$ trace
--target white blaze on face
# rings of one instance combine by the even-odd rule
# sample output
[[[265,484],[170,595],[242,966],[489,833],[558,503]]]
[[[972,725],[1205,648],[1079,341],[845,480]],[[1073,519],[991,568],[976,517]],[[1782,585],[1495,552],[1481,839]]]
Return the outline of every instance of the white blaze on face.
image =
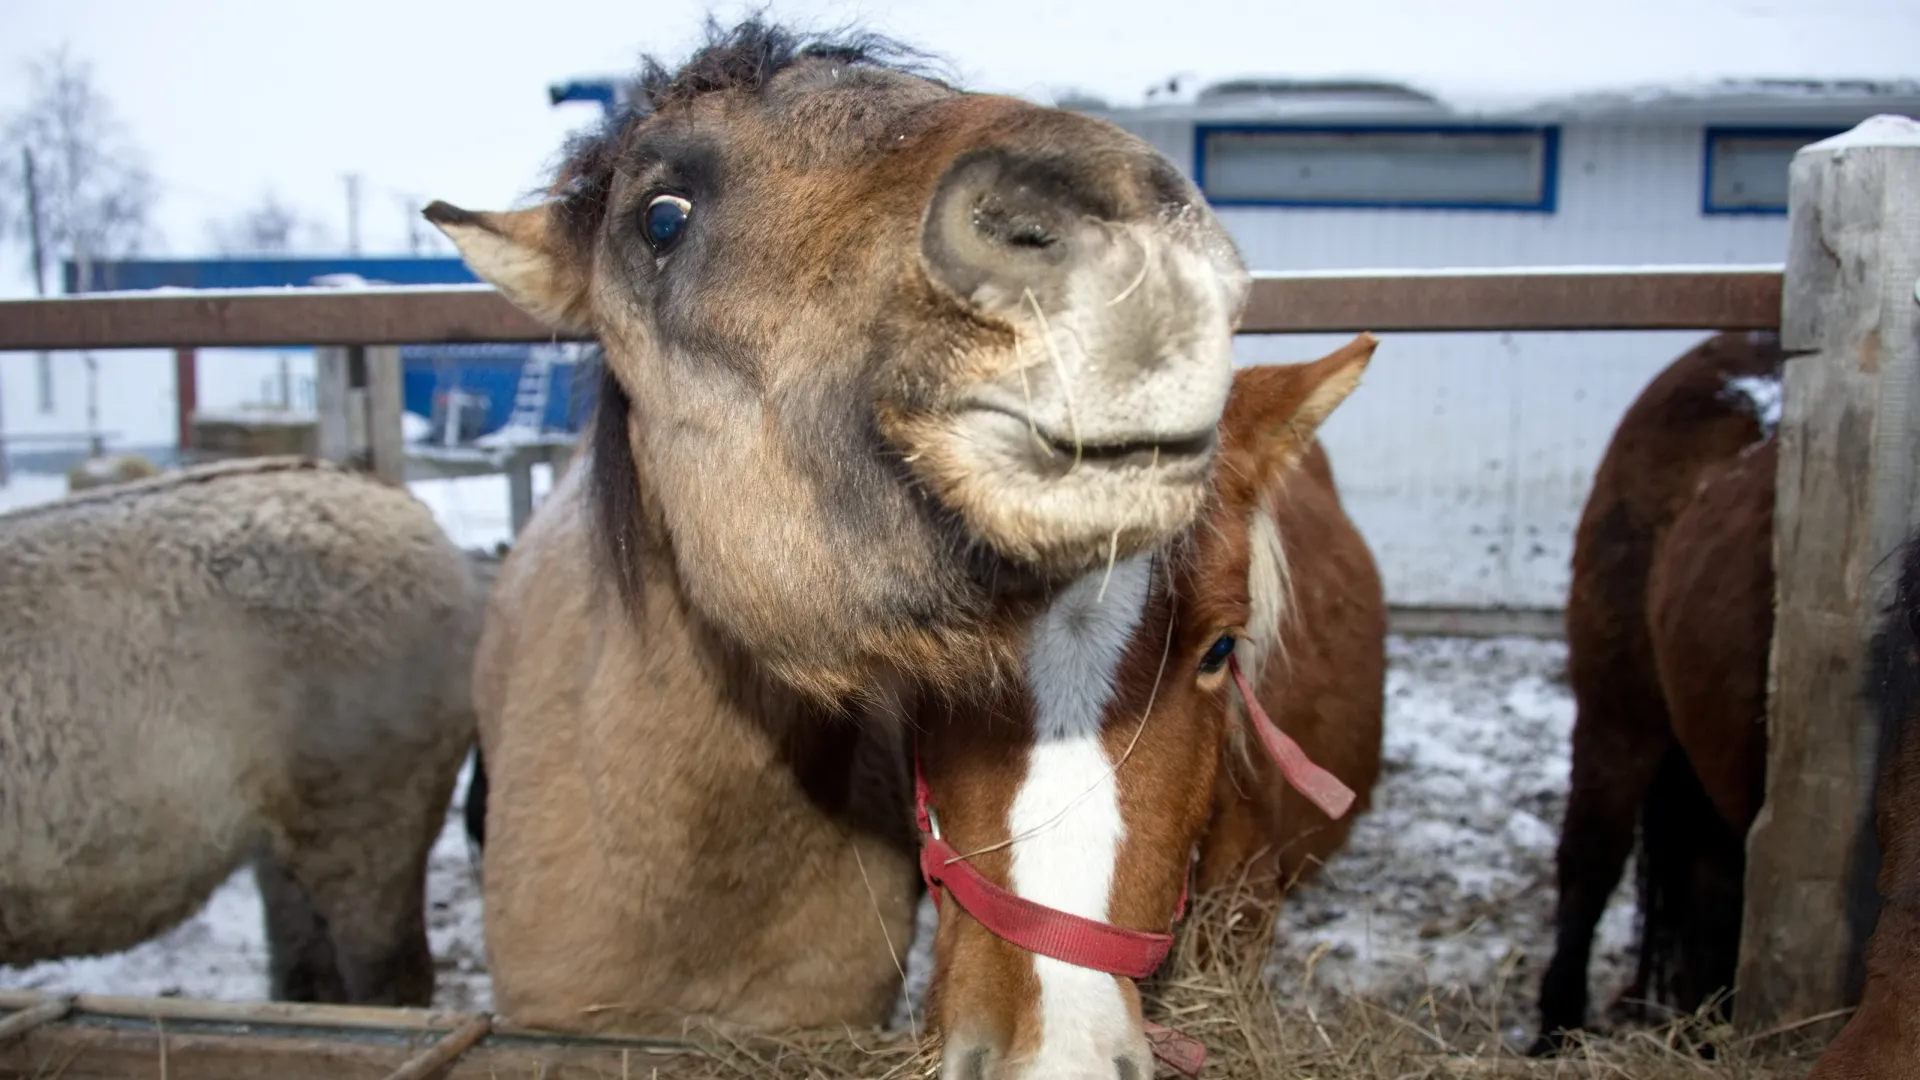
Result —
[[[1011,806],[1008,823],[1013,837],[1011,883],[1014,893],[1043,905],[1097,921],[1107,922],[1117,855],[1125,833],[1113,765],[1100,736],[1106,711],[1113,697],[1118,665],[1141,621],[1149,592],[1152,559],[1143,555],[1086,576],[1063,591],[1034,624],[1027,657],[1028,675],[1036,706],[1036,732],[1026,774]],[[1032,958],[1040,990],[1041,1047],[1025,1074],[1038,1077],[1114,1076],[1116,1056],[1145,1058],[1144,1036],[1135,1031],[1115,976],[1036,955]]]

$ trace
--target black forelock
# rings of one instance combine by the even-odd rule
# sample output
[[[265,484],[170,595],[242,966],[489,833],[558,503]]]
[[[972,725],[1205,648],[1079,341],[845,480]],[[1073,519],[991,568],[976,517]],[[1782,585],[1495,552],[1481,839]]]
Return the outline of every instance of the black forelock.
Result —
[[[708,15],[703,27],[704,43],[683,63],[672,69],[652,54],[643,56],[638,75],[628,83],[626,100],[598,124],[568,140],[546,195],[560,201],[568,241],[580,249],[588,245],[605,212],[627,133],[655,112],[685,105],[704,95],[732,91],[760,93],[779,73],[800,62],[814,58],[844,65],[887,69],[942,82],[934,57],[881,35],[850,29],[827,34],[805,34],[769,21],[757,13],[728,28]]]

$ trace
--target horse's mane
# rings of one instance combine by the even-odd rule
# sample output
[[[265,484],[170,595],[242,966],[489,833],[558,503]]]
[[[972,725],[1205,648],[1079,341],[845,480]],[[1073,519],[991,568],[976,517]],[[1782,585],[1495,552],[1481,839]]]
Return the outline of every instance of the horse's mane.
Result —
[[[672,69],[652,54],[643,55],[638,74],[629,81],[626,101],[597,124],[567,142],[546,193],[560,202],[567,241],[579,254],[588,249],[602,220],[627,138],[647,118],[665,109],[682,107],[705,95],[737,91],[759,93],[781,72],[805,60],[823,60],[843,65],[883,68],[935,79],[935,64],[930,56],[880,35],[850,29],[832,35],[806,35],[755,16],[728,28],[707,17],[703,44],[685,61]]]

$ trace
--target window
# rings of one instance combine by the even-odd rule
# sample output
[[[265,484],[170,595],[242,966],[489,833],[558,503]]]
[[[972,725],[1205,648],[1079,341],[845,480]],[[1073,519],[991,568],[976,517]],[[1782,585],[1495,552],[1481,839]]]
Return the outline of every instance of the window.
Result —
[[[1753,214],[1783,214],[1787,212],[1789,168],[1792,157],[1801,147],[1839,133],[1842,129],[1766,129],[1708,128],[1705,137],[1705,158],[1703,212],[1710,214],[1748,213]]]
[[[1215,204],[1530,211],[1552,213],[1555,201],[1558,129],[1550,127],[1216,127],[1196,126],[1196,177],[1203,192]]]

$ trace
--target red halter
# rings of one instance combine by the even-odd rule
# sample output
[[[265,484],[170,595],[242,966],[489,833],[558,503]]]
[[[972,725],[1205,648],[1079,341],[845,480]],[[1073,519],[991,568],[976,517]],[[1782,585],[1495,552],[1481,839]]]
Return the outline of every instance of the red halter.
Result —
[[[1164,960],[1173,942],[1173,934],[1140,931],[1100,922],[1035,903],[991,882],[942,837],[929,803],[929,792],[915,747],[915,814],[922,837],[920,869],[938,910],[942,887],[984,928],[1018,947],[1070,964],[1138,980],[1152,975]],[[1302,748],[1275,725],[1258,701],[1234,657],[1229,657],[1230,670],[1261,744],[1290,784],[1331,817],[1337,819],[1349,809],[1356,795],[1336,777],[1310,760]],[[1198,1076],[1205,1063],[1205,1047],[1192,1038],[1149,1022],[1145,1027],[1155,1056],[1187,1076]],[[1172,922],[1177,924],[1184,914],[1189,891],[1185,874]]]

